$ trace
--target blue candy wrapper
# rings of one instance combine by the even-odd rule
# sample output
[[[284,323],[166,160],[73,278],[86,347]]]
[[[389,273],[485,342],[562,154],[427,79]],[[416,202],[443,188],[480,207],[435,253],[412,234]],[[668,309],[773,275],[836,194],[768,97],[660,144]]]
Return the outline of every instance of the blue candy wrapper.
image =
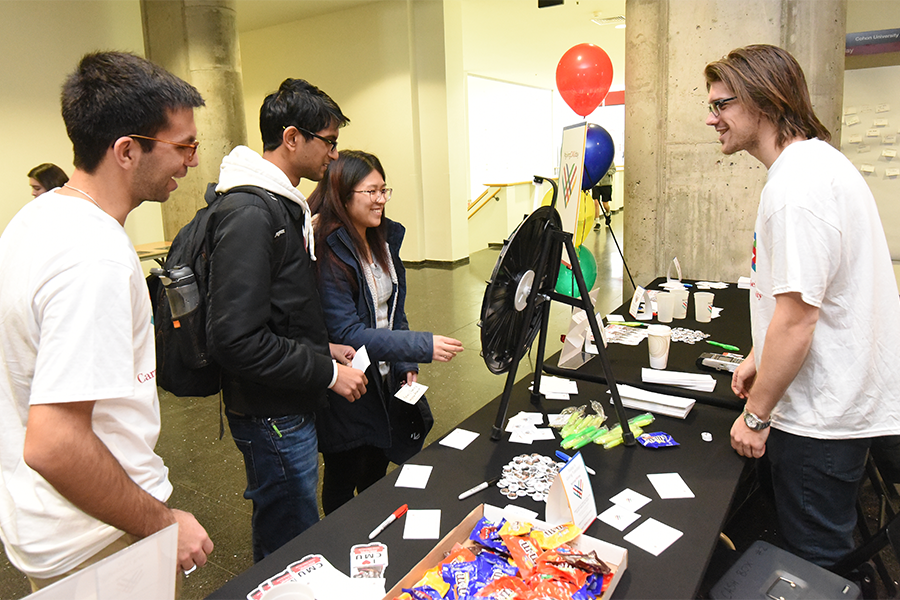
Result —
[[[645,447],[650,448],[658,448],[676,446],[680,445],[668,434],[663,432],[655,432],[653,433],[644,433],[638,437],[638,442]]]

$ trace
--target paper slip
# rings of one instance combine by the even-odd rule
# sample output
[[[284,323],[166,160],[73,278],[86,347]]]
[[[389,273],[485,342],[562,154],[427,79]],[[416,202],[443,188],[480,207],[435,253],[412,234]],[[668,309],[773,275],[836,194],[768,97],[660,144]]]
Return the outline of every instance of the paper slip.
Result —
[[[508,441],[516,443],[530,444],[534,441],[539,440],[554,440],[554,431],[550,428],[536,428],[532,426],[524,426],[513,430]]]
[[[431,466],[404,464],[395,484],[395,487],[402,487],[423,489],[427,486],[428,480],[433,469]]]
[[[635,545],[652,554],[656,557],[684,534],[681,531],[677,530],[651,518],[650,518],[624,537],[624,540]]]
[[[411,405],[415,405],[424,394],[428,387],[417,382],[403,385],[395,394],[395,397]]]
[[[542,375],[541,380],[540,393],[545,395],[552,394],[578,394],[577,381],[546,375]],[[528,389],[533,389],[533,381],[532,384]]]
[[[623,506],[631,511],[635,511],[640,509],[651,501],[651,499],[630,489],[627,488],[609,500],[615,504]]]
[[[614,505],[599,515],[597,518],[618,530],[623,531],[636,520],[640,518],[640,515],[633,512],[624,505]]]
[[[457,428],[449,434],[439,441],[439,445],[446,446],[460,450],[464,449],[481,434],[479,433]]]
[[[351,363],[351,367],[364,371],[369,367],[371,363],[365,345],[362,345],[357,351]]]
[[[648,474],[647,476],[659,495],[661,499],[692,498],[696,497],[678,473],[662,473],[660,474]]]
[[[738,289],[750,289],[751,285],[751,281],[750,277],[743,276],[738,279]]]
[[[608,323],[618,323],[625,322],[625,320],[622,316],[614,314],[608,314],[606,319]]]
[[[701,290],[716,289],[726,289],[728,286],[728,284],[720,281],[718,282],[700,281],[695,284],[696,288]]]
[[[642,368],[642,381],[646,383],[651,383],[674,386],[697,391],[707,392],[711,392],[715,389],[716,381],[710,374],[700,374],[661,370],[646,368]]]
[[[617,388],[624,407],[641,410],[678,418],[685,418],[695,403],[695,399],[677,397],[661,393],[651,392],[623,384],[618,384]]]
[[[569,419],[569,415],[561,414],[548,414],[549,423],[550,427],[563,427],[567,423]]]
[[[431,509],[413,510],[407,510],[403,536],[404,539],[440,539],[440,529],[441,509]]]

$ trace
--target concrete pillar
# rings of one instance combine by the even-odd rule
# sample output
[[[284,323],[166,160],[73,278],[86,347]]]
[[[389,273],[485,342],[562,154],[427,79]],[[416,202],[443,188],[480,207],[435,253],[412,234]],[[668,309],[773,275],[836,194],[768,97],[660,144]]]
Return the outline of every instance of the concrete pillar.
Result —
[[[410,82],[415,169],[421,190],[422,208],[416,223],[406,223],[409,234],[414,236],[424,258],[442,263],[468,262],[467,183],[467,129],[465,125],[465,76],[462,66],[462,7],[459,3],[406,1],[409,31]]]
[[[703,72],[705,65],[737,47],[757,43],[780,45],[794,54],[807,76],[816,113],[838,141],[842,99],[846,0],[757,0],[748,3],[729,0],[626,0],[628,26],[626,36],[625,205],[624,240],[626,260],[638,286],[666,272],[667,266],[677,255],[686,278],[733,281],[749,272],[753,232],[760,193],[765,182],[766,168],[744,152],[729,156],[722,155],[713,130],[705,125],[707,92]],[[622,293],[630,298],[632,291],[626,283]]]
[[[162,210],[165,238],[170,241],[204,204],[203,196],[207,183],[218,180],[220,161],[234,146],[247,143],[240,60],[240,52],[234,0],[141,0],[146,57],[195,86],[206,100],[206,106],[194,111],[198,130],[200,165],[189,172]]]

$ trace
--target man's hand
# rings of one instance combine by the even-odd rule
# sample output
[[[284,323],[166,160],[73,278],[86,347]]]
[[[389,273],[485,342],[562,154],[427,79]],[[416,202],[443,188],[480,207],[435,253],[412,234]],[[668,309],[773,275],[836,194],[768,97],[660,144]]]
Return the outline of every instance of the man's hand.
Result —
[[[366,391],[367,379],[363,371],[337,363],[338,376],[334,385],[331,389],[336,393],[344,397],[351,402],[361,397]]]
[[[202,567],[207,563],[207,557],[213,550],[214,545],[207,533],[191,513],[172,508],[172,514],[178,524],[178,538],[177,561],[178,567],[183,571],[189,571],[195,566]]]
[[[356,353],[355,349],[350,346],[346,345],[329,343],[330,356],[341,365],[351,365],[353,359]]]
[[[764,455],[767,438],[769,434],[770,429],[766,428],[759,432],[751,430],[744,421],[743,416],[739,416],[735,421],[731,429],[731,443],[733,448],[741,455],[750,458],[759,458]]]
[[[458,340],[438,335],[433,335],[433,360],[440,362],[448,362],[458,353],[464,350],[462,343]]]
[[[406,374],[405,383],[409,385],[410,385],[417,382],[417,372],[413,371],[411,371]]]
[[[743,361],[733,373],[731,388],[735,395],[742,399],[746,399],[755,380],[757,371],[754,355],[752,351]]]

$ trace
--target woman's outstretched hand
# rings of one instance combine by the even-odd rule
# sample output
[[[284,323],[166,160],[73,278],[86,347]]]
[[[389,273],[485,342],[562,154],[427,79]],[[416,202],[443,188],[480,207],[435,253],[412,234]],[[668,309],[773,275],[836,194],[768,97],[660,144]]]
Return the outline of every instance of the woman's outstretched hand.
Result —
[[[433,335],[433,360],[440,362],[448,362],[458,353],[464,350],[462,343],[458,340],[438,335]]]

